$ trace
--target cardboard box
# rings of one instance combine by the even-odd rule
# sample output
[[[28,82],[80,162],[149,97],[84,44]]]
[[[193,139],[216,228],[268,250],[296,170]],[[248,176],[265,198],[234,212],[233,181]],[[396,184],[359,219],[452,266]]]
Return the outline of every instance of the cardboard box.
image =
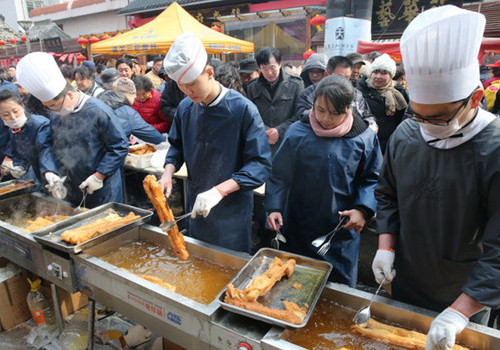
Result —
[[[74,293],[70,293],[60,287],[56,286],[56,288],[58,295],[61,308],[61,312],[64,319],[66,316],[70,315],[82,308],[88,305],[88,298],[83,294],[79,292]],[[41,291],[44,295],[50,302],[53,306],[52,299],[52,295],[50,287],[50,282],[46,280],[43,280]]]
[[[0,325],[3,330],[8,330],[29,319],[31,316],[26,300],[27,295],[30,289],[27,279],[28,275],[24,269],[20,273],[0,283]],[[0,259],[0,267],[6,266],[9,261],[1,256]]]

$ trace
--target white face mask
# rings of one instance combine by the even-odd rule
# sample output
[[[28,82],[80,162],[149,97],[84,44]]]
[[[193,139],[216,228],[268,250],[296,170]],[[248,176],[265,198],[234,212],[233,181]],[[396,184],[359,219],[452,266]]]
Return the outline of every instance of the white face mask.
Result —
[[[461,127],[457,117],[450,121],[448,125],[436,125],[429,123],[419,123],[420,127],[423,131],[427,135],[436,139],[444,139],[448,138],[456,133]]]
[[[22,128],[25,124],[27,120],[27,118],[25,114],[23,113],[22,115],[14,119],[10,120],[3,120],[4,124],[10,128],[13,129],[18,129]]]
[[[62,106],[60,111],[54,113],[61,115],[62,116],[66,116],[70,114],[74,111],[74,106],[73,106],[69,108]]]

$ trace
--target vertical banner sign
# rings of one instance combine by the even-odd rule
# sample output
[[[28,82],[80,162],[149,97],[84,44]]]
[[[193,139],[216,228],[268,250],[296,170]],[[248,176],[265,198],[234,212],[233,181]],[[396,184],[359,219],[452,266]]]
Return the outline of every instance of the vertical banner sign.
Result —
[[[358,40],[371,41],[371,21],[363,19],[344,17],[338,17],[326,20],[325,27],[325,39],[324,46],[327,57],[331,57],[336,55],[340,55],[344,56],[349,53],[357,51],[357,46]]]

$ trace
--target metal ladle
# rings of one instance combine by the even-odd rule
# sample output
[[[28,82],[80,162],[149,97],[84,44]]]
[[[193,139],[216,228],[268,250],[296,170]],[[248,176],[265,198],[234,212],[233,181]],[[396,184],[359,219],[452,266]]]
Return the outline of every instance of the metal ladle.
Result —
[[[86,197],[88,192],[86,187],[82,190],[83,192],[83,196],[81,201],[78,207],[77,207],[73,210],[73,214],[78,214],[87,210],[85,203]],[[83,203],[83,208],[82,206]]]
[[[354,323],[362,327],[366,327],[367,324],[371,317],[371,315],[370,308],[375,298],[380,290],[386,279],[385,277],[380,283],[375,293],[372,297],[368,305],[368,306],[359,309],[353,319]]]
[[[164,231],[167,231],[177,224],[180,221],[187,217],[191,216],[192,212],[188,212],[190,213],[187,213],[178,217],[176,217],[173,219],[175,220],[167,221],[159,225],[160,229]]]

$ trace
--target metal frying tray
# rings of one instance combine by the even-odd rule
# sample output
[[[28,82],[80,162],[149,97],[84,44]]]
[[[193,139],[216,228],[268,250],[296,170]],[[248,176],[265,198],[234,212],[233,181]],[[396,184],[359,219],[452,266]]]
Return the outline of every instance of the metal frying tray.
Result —
[[[9,181],[1,182],[0,185],[0,189],[10,186],[20,184],[27,184],[25,187],[23,187],[1,194],[0,195],[0,199],[3,199],[15,196],[22,194],[31,192],[35,189],[36,185],[33,181],[29,184],[28,183],[31,181],[17,180],[11,180]]]
[[[151,211],[119,203],[111,202],[79,214],[43,229],[37,231],[32,235],[37,241],[44,245],[52,247],[64,252],[71,253],[78,253],[89,247],[93,246],[117,235],[131,228],[139,225],[149,220],[152,214]],[[75,245],[61,240],[60,236],[64,231],[82,226],[107,216],[112,209],[121,216],[125,216],[130,212],[140,216],[140,218],[116,229],[100,235],[80,244]]]
[[[237,289],[243,289],[248,286],[253,279],[259,275],[263,274],[268,268],[269,263],[276,257],[285,260],[292,258],[296,260],[296,264],[294,272],[290,278],[285,277],[278,281],[266,295],[259,297],[257,301],[268,307],[278,309],[284,309],[283,301],[287,301],[294,302],[300,307],[308,305],[308,311],[302,323],[297,325],[255,312],[244,309],[224,302],[226,292],[225,288],[217,298],[224,309],[262,321],[283,327],[288,327],[299,328],[306,325],[325,285],[332,268],[331,264],[325,261],[321,261],[302,256],[268,248],[261,248],[240,271],[231,282]],[[301,284],[301,288],[297,290],[293,288],[293,284],[297,282]]]

